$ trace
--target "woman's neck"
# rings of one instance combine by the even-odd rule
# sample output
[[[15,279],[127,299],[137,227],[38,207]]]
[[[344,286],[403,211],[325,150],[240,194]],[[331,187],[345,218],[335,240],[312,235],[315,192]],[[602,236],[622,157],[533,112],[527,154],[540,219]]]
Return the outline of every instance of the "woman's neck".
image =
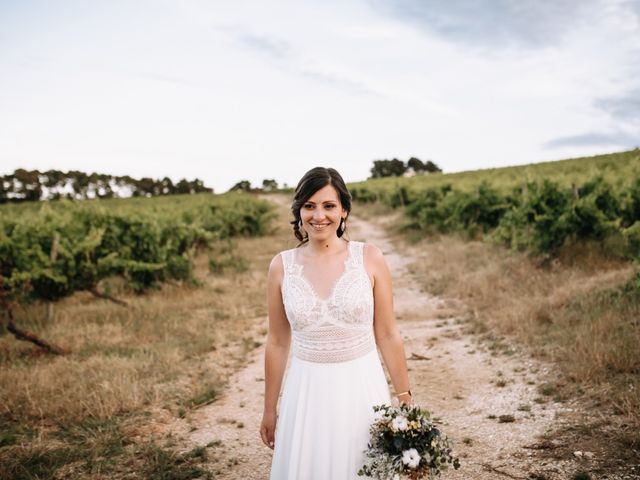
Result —
[[[311,239],[309,239],[307,247],[310,254],[319,256],[330,255],[341,252],[343,248],[342,244],[347,244],[348,241],[337,237],[333,240],[319,240],[315,241]]]

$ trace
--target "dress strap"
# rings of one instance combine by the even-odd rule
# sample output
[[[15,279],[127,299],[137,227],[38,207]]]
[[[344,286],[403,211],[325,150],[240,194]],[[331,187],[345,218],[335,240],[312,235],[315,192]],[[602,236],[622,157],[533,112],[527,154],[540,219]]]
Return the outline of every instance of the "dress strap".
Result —
[[[364,243],[359,241],[349,241],[353,249],[352,258],[352,262],[356,265],[364,265],[364,261],[363,252]]]
[[[281,255],[285,271],[289,271],[294,263],[294,251],[293,249],[289,249],[284,251],[283,251],[279,254]]]

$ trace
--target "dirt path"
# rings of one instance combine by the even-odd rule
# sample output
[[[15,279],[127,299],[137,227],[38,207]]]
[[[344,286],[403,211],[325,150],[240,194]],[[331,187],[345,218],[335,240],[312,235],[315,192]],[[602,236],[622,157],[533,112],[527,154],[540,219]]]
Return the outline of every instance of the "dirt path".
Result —
[[[352,216],[350,220],[350,238],[375,244],[381,248],[391,269],[394,283],[394,305],[399,327],[404,338],[410,376],[417,403],[429,409],[451,439],[462,466],[457,472],[452,470],[442,475],[446,479],[567,479],[583,464],[587,470],[589,458],[536,459],[540,436],[571,408],[571,404],[548,401],[537,403],[539,379],[537,375],[549,367],[533,361],[518,353],[496,356],[478,341],[477,336],[465,333],[464,322],[460,320],[466,309],[455,300],[433,297],[421,291],[409,268],[413,258],[410,247],[397,247],[403,244],[399,239],[391,239],[382,227]],[[231,379],[229,387],[220,399],[191,413],[169,426],[169,431],[176,435],[179,444],[185,449],[210,444],[208,466],[218,479],[267,479],[272,452],[261,444],[258,432],[263,402],[263,346],[252,351],[247,361],[247,366]],[[266,319],[252,333],[254,338],[263,344]],[[500,421],[503,415],[512,415],[512,421]],[[546,441],[547,448],[554,448],[554,442]]]

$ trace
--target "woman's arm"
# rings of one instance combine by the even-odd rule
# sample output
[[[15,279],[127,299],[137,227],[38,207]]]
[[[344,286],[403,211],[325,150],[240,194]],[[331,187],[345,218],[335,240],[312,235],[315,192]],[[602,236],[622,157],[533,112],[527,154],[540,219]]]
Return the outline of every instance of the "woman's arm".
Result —
[[[376,341],[392,381],[393,387],[399,400],[404,403],[410,403],[412,399],[411,395],[407,393],[410,389],[405,353],[402,339],[396,324],[394,312],[391,274],[385,259],[380,249],[373,244],[365,244],[365,257],[373,272],[374,280],[373,284],[374,304],[374,330]]]
[[[265,392],[263,418],[261,423],[260,432],[263,442],[270,448],[274,448],[276,422],[277,414],[277,404],[289,352],[291,332],[289,323],[286,316],[281,293],[281,284],[284,270],[281,255],[277,254],[272,260],[269,269],[267,281],[267,297],[269,325],[265,351],[264,367],[265,371]]]

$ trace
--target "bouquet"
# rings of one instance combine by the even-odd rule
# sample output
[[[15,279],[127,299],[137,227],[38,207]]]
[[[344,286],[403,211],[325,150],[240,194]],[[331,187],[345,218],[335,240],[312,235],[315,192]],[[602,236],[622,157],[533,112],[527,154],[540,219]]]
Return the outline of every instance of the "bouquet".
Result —
[[[398,480],[402,478],[432,480],[451,464],[457,470],[460,466],[458,458],[453,457],[448,438],[442,434],[430,419],[430,412],[415,405],[401,404],[395,407],[384,404],[373,406],[378,418],[370,427],[371,439],[365,452],[367,460],[358,472],[359,477],[365,475],[380,480]]]

